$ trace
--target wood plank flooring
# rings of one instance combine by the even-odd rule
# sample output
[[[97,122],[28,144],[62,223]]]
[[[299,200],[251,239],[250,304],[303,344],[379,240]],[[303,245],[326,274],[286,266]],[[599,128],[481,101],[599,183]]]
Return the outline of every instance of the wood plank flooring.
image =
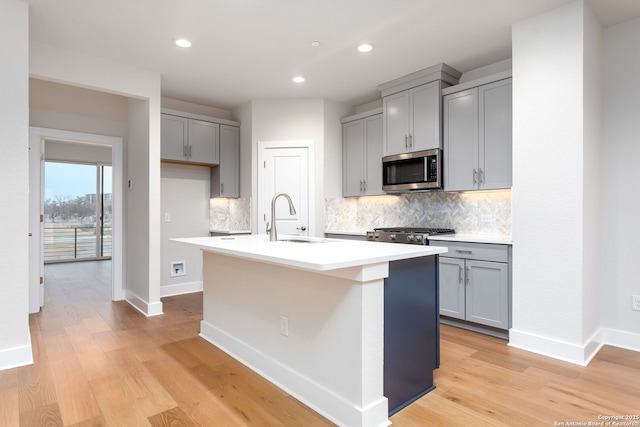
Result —
[[[197,336],[202,315],[201,293],[163,298],[164,315],[146,318],[125,302],[110,302],[110,262],[103,262],[52,264],[45,267],[46,293],[44,310],[30,317],[35,364],[0,372],[0,426],[302,426],[319,427],[333,424]],[[605,346],[588,367],[584,368],[508,347],[506,341],[443,325],[441,329],[441,367],[435,373],[436,389],[391,417],[394,426],[551,426],[569,422],[597,422],[599,415],[640,415],[640,353]]]

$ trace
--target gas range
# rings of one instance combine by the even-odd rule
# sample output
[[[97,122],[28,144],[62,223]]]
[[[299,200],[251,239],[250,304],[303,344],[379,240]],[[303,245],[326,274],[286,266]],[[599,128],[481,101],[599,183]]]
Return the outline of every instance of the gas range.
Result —
[[[386,228],[376,228],[372,231],[367,231],[367,240],[374,241],[396,243],[415,244],[428,245],[428,236],[443,234],[454,234],[456,230],[445,228],[436,228],[420,227],[416,228],[406,227],[390,227]]]

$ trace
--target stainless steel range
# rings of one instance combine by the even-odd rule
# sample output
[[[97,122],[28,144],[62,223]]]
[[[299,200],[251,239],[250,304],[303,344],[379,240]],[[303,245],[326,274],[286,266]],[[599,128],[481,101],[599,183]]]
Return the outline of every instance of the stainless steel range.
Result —
[[[456,230],[445,228],[434,228],[420,227],[416,228],[406,227],[390,227],[386,228],[376,228],[372,231],[367,231],[367,240],[374,241],[396,243],[415,244],[428,245],[428,236],[444,234],[454,234]]]

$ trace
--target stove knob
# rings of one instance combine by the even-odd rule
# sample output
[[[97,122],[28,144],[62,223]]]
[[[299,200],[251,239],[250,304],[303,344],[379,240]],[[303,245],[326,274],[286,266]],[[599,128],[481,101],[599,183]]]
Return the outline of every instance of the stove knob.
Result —
[[[407,239],[409,242],[413,242],[415,240],[414,235],[409,235],[408,234]]]
[[[379,233],[375,233],[374,236],[375,239],[379,239],[380,236]]]
[[[391,234],[389,237],[390,240],[394,241],[396,240],[396,236],[395,234]]]
[[[423,238],[423,236],[421,235],[417,235],[415,238],[417,242],[422,242]]]

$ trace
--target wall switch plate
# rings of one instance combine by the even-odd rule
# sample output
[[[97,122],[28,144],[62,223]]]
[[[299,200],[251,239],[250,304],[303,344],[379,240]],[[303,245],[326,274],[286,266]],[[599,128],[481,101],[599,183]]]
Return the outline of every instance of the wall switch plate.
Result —
[[[632,295],[632,310],[636,311],[640,311],[640,295]]]
[[[480,218],[480,222],[487,223],[493,222],[493,215],[491,214],[481,214],[479,220]]]
[[[171,213],[169,212],[165,212],[164,215],[164,222],[171,222]]]
[[[281,314],[280,319],[280,332],[282,336],[288,337],[289,333],[288,317]]]

